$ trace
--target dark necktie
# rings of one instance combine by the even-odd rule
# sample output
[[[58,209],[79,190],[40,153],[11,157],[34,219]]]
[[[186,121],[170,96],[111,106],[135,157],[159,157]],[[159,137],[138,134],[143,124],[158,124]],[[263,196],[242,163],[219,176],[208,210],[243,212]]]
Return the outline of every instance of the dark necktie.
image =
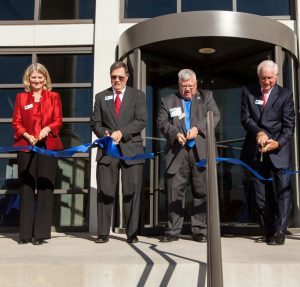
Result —
[[[191,102],[192,104],[191,100],[187,100],[186,102],[185,100],[185,124],[187,133],[189,131],[191,127],[189,126],[191,125],[190,120],[191,106]],[[193,139],[189,139],[191,140],[188,140],[186,144],[191,148],[194,147],[195,143],[195,140]]]
[[[118,118],[121,106],[121,101],[120,96],[121,92],[119,91],[114,92],[116,93],[115,103],[114,101],[115,107],[116,117]]]

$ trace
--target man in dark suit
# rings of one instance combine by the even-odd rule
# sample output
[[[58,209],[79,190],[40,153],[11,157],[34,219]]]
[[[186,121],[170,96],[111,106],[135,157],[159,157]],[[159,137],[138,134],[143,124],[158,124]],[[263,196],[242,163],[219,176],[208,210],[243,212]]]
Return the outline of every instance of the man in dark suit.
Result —
[[[291,151],[291,147],[295,124],[295,117],[293,97],[292,92],[276,84],[277,80],[278,69],[277,64],[267,59],[259,64],[257,70],[259,84],[243,88],[241,108],[241,122],[247,132],[241,156],[240,158],[260,173],[263,177],[267,178],[272,177],[273,182],[258,179],[254,177],[254,186],[256,194],[256,200],[261,217],[261,221],[265,234],[265,240],[267,244],[277,244],[281,245],[285,243],[285,238],[292,201],[291,184],[291,179],[290,175],[286,174],[285,169],[290,169]]]
[[[128,78],[128,70],[126,64],[122,62],[116,62],[110,67],[111,88],[103,91],[96,95],[93,113],[91,117],[91,127],[96,136],[100,138],[106,136],[110,136],[114,141],[121,155],[127,157],[131,157],[137,154],[144,152],[143,141],[141,134],[146,125],[146,108],[145,95],[142,91],[126,86]],[[140,208],[140,196],[142,180],[142,167],[145,160],[122,160],[106,155],[103,150],[98,149],[96,160],[97,160],[97,181],[98,199],[97,203],[98,225],[98,237],[95,242],[98,243],[104,243],[108,242],[111,223],[111,217],[113,202],[118,184],[119,172],[121,168],[121,175],[123,196],[124,214],[126,226],[127,242],[132,243],[138,242],[137,234]]]
[[[193,239],[200,242],[205,241],[206,237],[206,201],[207,197],[206,186],[206,177],[205,168],[200,168],[195,165],[201,159],[206,158],[206,142],[205,137],[206,133],[207,111],[213,111],[215,126],[219,120],[219,110],[213,98],[212,92],[207,90],[197,90],[197,82],[196,75],[192,70],[184,69],[178,73],[179,83],[179,93],[172,94],[162,99],[160,111],[158,117],[158,126],[161,132],[167,140],[165,150],[166,172],[166,180],[168,196],[169,218],[168,229],[160,242],[169,242],[178,240],[183,224],[183,216],[184,212],[182,207],[184,194],[190,182],[194,200],[191,219]]]

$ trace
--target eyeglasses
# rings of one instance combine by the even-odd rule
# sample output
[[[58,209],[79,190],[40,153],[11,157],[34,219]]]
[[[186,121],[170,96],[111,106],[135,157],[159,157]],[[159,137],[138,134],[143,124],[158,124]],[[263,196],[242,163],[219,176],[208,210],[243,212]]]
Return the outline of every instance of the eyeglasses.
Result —
[[[123,81],[124,81],[126,77],[125,76],[111,75],[111,79],[114,80],[120,79],[118,80]]]
[[[190,85],[181,85],[181,88],[185,90],[188,90],[193,89],[194,86]]]

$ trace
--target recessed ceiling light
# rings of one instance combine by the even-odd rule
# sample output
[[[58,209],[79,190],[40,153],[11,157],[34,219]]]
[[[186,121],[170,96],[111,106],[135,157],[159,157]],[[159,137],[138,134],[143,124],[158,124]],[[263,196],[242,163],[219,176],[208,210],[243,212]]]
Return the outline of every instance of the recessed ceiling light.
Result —
[[[204,54],[212,54],[216,52],[217,51],[213,48],[209,47],[204,47],[206,48],[200,48],[198,51],[199,53]]]

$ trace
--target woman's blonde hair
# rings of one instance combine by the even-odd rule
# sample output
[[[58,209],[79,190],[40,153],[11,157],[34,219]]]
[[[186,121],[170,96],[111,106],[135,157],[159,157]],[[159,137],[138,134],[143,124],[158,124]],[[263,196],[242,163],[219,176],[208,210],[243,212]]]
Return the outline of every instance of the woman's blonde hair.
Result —
[[[32,88],[30,84],[30,75],[35,71],[42,74],[45,78],[45,84],[43,88],[44,89],[49,91],[52,89],[51,80],[48,70],[45,67],[45,66],[39,63],[35,63],[28,66],[28,67],[25,71],[23,77],[23,84],[25,88],[25,91],[28,92],[32,90]]]

